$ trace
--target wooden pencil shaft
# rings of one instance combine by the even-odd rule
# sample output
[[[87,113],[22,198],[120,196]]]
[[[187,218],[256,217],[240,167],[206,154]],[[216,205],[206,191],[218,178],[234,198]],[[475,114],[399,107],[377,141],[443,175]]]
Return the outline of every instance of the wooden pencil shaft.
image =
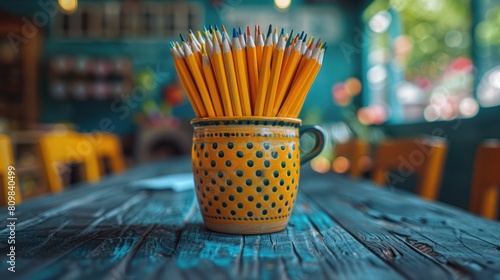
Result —
[[[233,38],[233,54],[234,58],[237,77],[239,91],[242,109],[243,116],[251,116],[252,114],[251,106],[250,97],[248,89],[248,84],[246,70],[246,64],[244,58],[244,52],[241,48],[240,42],[238,38]]]
[[[310,60],[307,64],[304,69],[304,75],[300,75],[297,80],[298,81],[295,81],[291,88],[289,93],[283,105],[278,114],[278,116],[282,116],[284,117],[288,115],[293,105],[298,99],[300,94],[300,90],[302,86],[306,83],[308,76],[308,75],[312,70],[314,66],[315,60]]]
[[[316,63],[313,68],[312,73],[308,73],[308,78],[306,82],[301,88],[299,91],[300,92],[298,100],[293,106],[289,113],[288,117],[297,117],[299,114],[304,103],[308,93],[320,69],[321,65],[318,63]]]
[[[274,108],[272,114],[277,115],[280,108],[281,108],[283,100],[286,98],[288,91],[290,87],[301,57],[302,56],[298,50],[300,47],[300,43],[292,52],[289,59],[286,69],[281,73],[279,82],[278,87],[276,99],[274,103]]]
[[[192,75],[204,104],[206,110],[209,117],[215,116],[215,112],[208,91],[208,89],[205,83],[203,76],[197,63],[194,54],[190,50],[186,43],[184,43],[185,49],[186,57],[184,58]]]
[[[277,89],[283,60],[285,44],[285,40],[281,35],[277,45],[275,52],[274,50],[275,55],[273,55],[273,62],[268,90],[266,97],[267,99],[265,103],[264,115],[268,116],[272,116],[272,114],[274,107]]]
[[[317,62],[314,66],[313,70],[313,74],[309,79],[306,84],[306,85],[302,90],[301,97],[299,101],[300,102],[297,102],[295,107],[291,115],[293,117],[298,117],[303,106],[308,93],[321,68],[323,59],[324,57],[324,50],[318,49],[320,52],[318,56]]]
[[[196,114],[202,117],[206,117],[207,113],[199,95],[198,91],[194,83],[191,75],[184,60],[180,56],[174,57],[174,65],[180,77],[189,99],[192,104],[194,104],[193,108]]]
[[[202,59],[203,65],[203,72],[205,76],[205,80],[206,80],[212,102],[214,106],[216,116],[224,116],[224,111],[223,109],[221,100],[216,83],[216,81],[214,77],[208,56],[204,55],[203,55]]]
[[[268,36],[263,52],[262,63],[259,70],[259,83],[257,95],[256,104],[254,111],[254,115],[259,116],[263,116],[266,98],[266,95],[268,88],[270,73],[271,62],[273,50],[272,41],[272,37]]]
[[[219,88],[224,109],[226,116],[233,116],[234,112],[232,107],[232,103],[229,91],[229,88],[226,76],[224,63],[219,44],[216,40],[216,36],[214,36],[214,51],[213,58],[215,67],[217,70],[215,72],[217,79],[220,83]]]
[[[228,40],[224,40],[223,45],[223,53],[224,63],[226,71],[226,76],[228,81],[233,110],[235,116],[241,116],[243,115],[238,86],[235,68],[234,65],[234,61]]]
[[[248,46],[246,50],[247,55],[249,80],[251,96],[251,108],[255,108],[256,99],[258,88],[259,79],[256,49],[251,36],[248,36],[248,40],[249,42]]]

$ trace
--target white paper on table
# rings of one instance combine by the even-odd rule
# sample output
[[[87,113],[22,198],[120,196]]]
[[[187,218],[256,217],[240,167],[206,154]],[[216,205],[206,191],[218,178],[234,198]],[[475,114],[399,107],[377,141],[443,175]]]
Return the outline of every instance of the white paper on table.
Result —
[[[161,190],[172,190],[178,192],[194,189],[194,184],[193,177],[192,173],[183,173],[179,174],[169,175],[140,180],[132,182],[130,186],[135,189]]]

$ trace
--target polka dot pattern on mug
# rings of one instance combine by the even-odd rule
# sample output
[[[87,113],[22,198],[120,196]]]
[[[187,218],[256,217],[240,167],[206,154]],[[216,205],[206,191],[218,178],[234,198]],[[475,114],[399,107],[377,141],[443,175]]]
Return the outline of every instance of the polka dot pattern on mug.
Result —
[[[300,153],[298,147],[298,134],[295,128],[288,128],[280,132],[271,134],[240,131],[232,137],[224,137],[229,132],[224,132],[196,134],[192,152],[192,165],[199,205],[205,219],[217,219],[239,221],[266,221],[288,219],[293,209],[298,187],[300,162]]]

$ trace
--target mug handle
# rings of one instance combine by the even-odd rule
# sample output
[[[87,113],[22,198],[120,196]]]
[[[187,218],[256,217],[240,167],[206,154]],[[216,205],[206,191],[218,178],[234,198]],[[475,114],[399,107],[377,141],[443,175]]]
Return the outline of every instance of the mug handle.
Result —
[[[326,134],[324,130],[319,126],[315,125],[312,125],[308,126],[304,126],[299,128],[299,138],[303,135],[307,133],[312,133],[315,139],[315,145],[312,150],[308,152],[301,156],[300,163],[302,166],[305,162],[306,163],[321,153],[325,145],[325,140]]]

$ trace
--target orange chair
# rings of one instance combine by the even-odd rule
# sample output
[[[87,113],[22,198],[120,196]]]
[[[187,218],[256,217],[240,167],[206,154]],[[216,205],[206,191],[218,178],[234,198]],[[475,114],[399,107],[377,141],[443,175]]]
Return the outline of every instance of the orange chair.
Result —
[[[445,139],[441,138],[419,138],[415,139],[391,140],[382,142],[378,147],[372,175],[372,180],[379,185],[391,185],[395,182],[403,182],[405,179],[414,174],[418,176],[417,193],[421,196],[428,199],[433,200],[437,199],[447,150],[447,143]]]
[[[12,150],[12,146],[9,137],[4,135],[0,135],[0,186],[1,190],[0,197],[0,206],[8,205],[9,199],[9,191],[11,195],[14,191],[15,204],[21,203],[21,196],[20,187],[18,183],[17,176],[17,172],[15,168]]]
[[[74,132],[66,132],[63,136],[55,132],[44,135],[39,138],[39,146],[40,156],[44,173],[48,186],[52,192],[60,192],[63,188],[63,184],[60,175],[60,169],[64,171],[69,169],[68,164],[77,163],[83,164],[84,170],[84,180],[91,182],[99,180],[100,176],[97,154],[93,145],[87,137],[81,134]]]
[[[120,139],[116,135],[108,133],[93,133],[88,135],[94,145],[99,161],[99,168],[102,176],[106,175],[106,160],[109,160],[110,165],[109,165],[111,173],[119,173],[125,169],[125,163],[124,158],[122,152],[122,147]]]
[[[361,178],[364,172],[366,172],[369,167],[371,160],[368,156],[369,155],[370,147],[369,143],[356,139],[347,142],[341,143],[337,143],[335,146],[334,159],[332,168],[334,172],[340,173],[344,173],[348,171],[351,177],[356,178]]]
[[[470,204],[470,211],[488,218],[493,219],[497,219],[500,182],[500,140],[491,139],[483,142],[477,149],[472,184],[472,194]]]

